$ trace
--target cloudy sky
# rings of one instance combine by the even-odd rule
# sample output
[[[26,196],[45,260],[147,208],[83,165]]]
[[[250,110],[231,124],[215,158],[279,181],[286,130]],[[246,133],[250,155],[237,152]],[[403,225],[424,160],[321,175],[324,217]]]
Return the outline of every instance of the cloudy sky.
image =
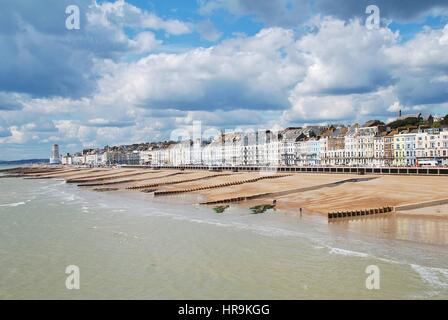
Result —
[[[275,128],[293,125],[361,122],[373,118],[387,120],[394,118],[399,110],[444,115],[448,113],[448,0],[442,0],[209,0],[119,0],[115,1],[71,0],[0,0],[0,159],[47,158],[51,144],[58,143],[62,152],[73,152],[88,147],[161,140],[168,139],[173,130],[190,126],[195,121],[202,121],[202,128],[213,127],[225,129],[246,128]],[[366,8],[370,3],[380,7],[380,29],[366,29]],[[66,8],[70,5],[77,5],[80,12],[80,30],[66,29]]]

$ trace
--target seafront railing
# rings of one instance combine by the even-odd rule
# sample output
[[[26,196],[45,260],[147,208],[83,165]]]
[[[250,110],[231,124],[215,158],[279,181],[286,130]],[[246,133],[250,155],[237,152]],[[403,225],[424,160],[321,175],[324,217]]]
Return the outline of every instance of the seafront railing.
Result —
[[[352,167],[346,166],[342,167],[326,166],[309,166],[305,167],[283,166],[214,166],[189,165],[181,166],[153,166],[123,165],[122,167],[162,169],[189,170],[229,171],[258,172],[291,172],[320,173],[343,174],[368,174],[391,175],[423,175],[448,176],[448,168],[442,167],[389,167]]]

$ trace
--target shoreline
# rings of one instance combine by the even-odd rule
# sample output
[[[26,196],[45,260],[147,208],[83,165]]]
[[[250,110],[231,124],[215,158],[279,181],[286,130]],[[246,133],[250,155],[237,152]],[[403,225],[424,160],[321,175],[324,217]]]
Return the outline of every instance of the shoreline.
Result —
[[[9,296],[36,298],[74,296],[61,286],[60,275],[68,264],[79,265],[84,271],[84,288],[76,293],[81,298],[122,298],[138,294],[147,298],[186,298],[196,283],[207,283],[195,298],[243,294],[241,298],[259,297],[260,291],[267,298],[295,297],[300,298],[359,297],[370,293],[358,287],[365,282],[364,271],[367,265],[378,265],[383,273],[381,298],[409,297],[416,289],[441,291],[438,285],[428,283],[424,280],[445,275],[448,221],[438,222],[409,218],[366,218],[354,223],[327,224],[322,215],[304,214],[302,218],[290,216],[279,210],[255,216],[245,209],[233,206],[224,214],[217,214],[207,207],[185,204],[199,202],[189,194],[165,199],[130,190],[96,194],[89,189],[55,180],[11,180],[2,185],[2,203],[25,201],[21,206],[2,208],[2,243],[7,254],[3,256],[3,274],[21,267],[25,258],[32,267],[7,278],[4,288]],[[334,283],[334,273],[327,270],[353,270],[344,274]],[[291,279],[309,287],[303,292],[300,286],[291,286]],[[273,282],[280,288],[274,292],[270,291]],[[51,277],[38,277],[44,271]],[[104,279],[119,279],[110,283]],[[446,276],[440,279],[446,284]],[[397,287],[396,279],[402,279]],[[446,294],[446,289],[438,295]]]
[[[303,173],[277,172],[272,173],[193,170],[162,169],[114,167],[110,168],[85,168],[73,166],[40,166],[20,167],[1,170],[3,177],[23,177],[27,179],[56,179],[75,184],[82,188],[97,192],[117,192],[124,190],[146,192],[158,198],[167,198],[188,195],[204,200],[199,204],[213,203],[214,207],[223,204],[233,204],[244,208],[257,205],[271,204],[276,200],[276,208],[293,215],[299,214],[301,208],[304,213],[325,216],[330,212],[356,210],[368,210],[380,207],[396,207],[435,202],[436,205],[397,211],[395,215],[408,216],[429,217],[443,219],[448,218],[448,201],[441,179],[448,181],[448,177],[434,176],[368,175]]]

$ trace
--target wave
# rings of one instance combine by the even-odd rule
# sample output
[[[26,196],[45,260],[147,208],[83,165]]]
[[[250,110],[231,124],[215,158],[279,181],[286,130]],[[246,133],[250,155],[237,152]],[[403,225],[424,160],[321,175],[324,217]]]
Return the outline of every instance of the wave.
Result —
[[[442,288],[448,288],[448,269],[422,266],[421,265],[411,264],[412,269],[417,272],[422,279],[424,281],[434,286]]]
[[[22,205],[26,204],[24,203],[26,202],[19,202],[15,203],[1,204],[0,203],[0,207],[16,207]]]
[[[296,231],[292,231],[284,229],[274,227],[258,225],[254,225],[235,222],[225,222],[213,220],[203,219],[194,218],[181,215],[171,214],[163,214],[166,216],[171,216],[175,220],[179,220],[188,221],[194,223],[212,225],[220,227],[237,229],[238,230],[245,230],[253,232],[258,234],[263,235],[274,237],[288,237],[303,236],[304,234]]]
[[[348,250],[344,249],[336,248],[331,248],[329,252],[331,254],[336,254],[346,256],[360,257],[365,258],[369,256],[369,255],[365,253]]]

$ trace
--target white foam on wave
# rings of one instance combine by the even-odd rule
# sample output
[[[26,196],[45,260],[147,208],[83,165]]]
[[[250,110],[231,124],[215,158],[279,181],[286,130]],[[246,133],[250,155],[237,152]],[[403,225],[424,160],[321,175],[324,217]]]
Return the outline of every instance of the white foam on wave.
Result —
[[[68,194],[68,195],[65,193],[64,192],[65,197],[63,199],[62,203],[64,204],[66,202],[72,202],[76,200],[76,196],[73,194]]]
[[[369,256],[368,254],[362,252],[358,252],[344,249],[336,248],[331,248],[329,252],[331,254],[336,254],[346,256],[360,257],[365,258]]]
[[[422,280],[430,284],[430,285],[442,288],[448,288],[448,269],[422,266],[421,265],[411,264],[412,269],[418,273]]]
[[[267,226],[253,225],[238,224],[237,228],[245,230],[249,230],[261,235],[264,235],[276,237],[276,236],[281,237],[292,237],[303,236],[304,234],[300,232],[285,229]]]
[[[277,236],[282,237],[286,237],[303,236],[303,233],[274,227],[258,225],[240,223],[236,222],[227,222],[219,221],[208,219],[203,219],[193,218],[181,215],[177,215],[169,214],[174,220],[181,220],[188,221],[193,223],[213,225],[218,227],[231,228],[241,230],[245,230],[253,232],[257,234],[274,237]]]
[[[23,205],[26,203],[24,202],[18,202],[14,203],[10,203],[4,204],[0,204],[0,207],[16,207],[22,205]]]

